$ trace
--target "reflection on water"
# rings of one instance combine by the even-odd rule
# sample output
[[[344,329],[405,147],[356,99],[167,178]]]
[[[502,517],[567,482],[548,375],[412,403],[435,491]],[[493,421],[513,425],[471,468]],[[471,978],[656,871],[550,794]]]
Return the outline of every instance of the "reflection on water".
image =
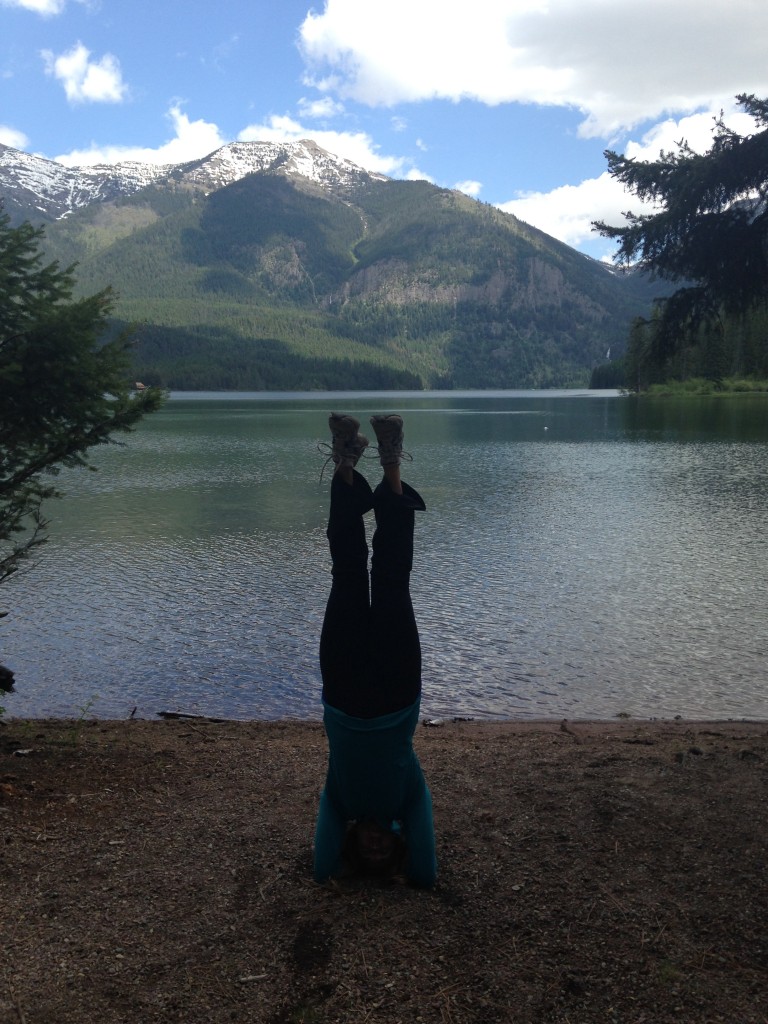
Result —
[[[51,538],[36,567],[3,586],[3,661],[17,672],[17,692],[4,701],[10,715],[78,715],[82,707],[100,717],[152,716],[162,709],[237,718],[318,717],[317,643],[330,572],[324,530],[329,478],[319,481],[327,410],[339,406],[361,416],[395,407],[406,415],[406,445],[415,455],[406,475],[425,495],[429,511],[419,519],[413,591],[425,649],[425,714],[494,718],[656,716],[768,718],[764,679],[768,450],[768,404],[756,398],[642,402],[610,395],[505,393],[438,395],[177,396],[122,446],[99,452],[99,473],[69,472],[60,479],[68,497],[50,506]],[[373,481],[379,473],[373,460],[363,469]]]

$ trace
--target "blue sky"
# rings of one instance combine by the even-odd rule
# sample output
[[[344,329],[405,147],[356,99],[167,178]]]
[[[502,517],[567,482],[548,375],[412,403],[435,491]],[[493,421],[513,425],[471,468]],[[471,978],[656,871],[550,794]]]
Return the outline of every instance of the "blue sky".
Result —
[[[603,151],[609,147],[639,158],[654,158],[682,138],[701,151],[710,145],[713,116],[722,110],[737,130],[749,132],[754,125],[734,110],[734,96],[746,92],[768,97],[768,4],[763,0],[402,0],[267,0],[0,0],[0,142],[71,165],[138,160],[166,163],[195,159],[230,141],[315,139],[320,145],[363,166],[395,177],[428,179],[503,208],[592,256],[606,258],[613,248],[589,229],[594,218],[619,223],[623,209],[643,210],[608,177]]]

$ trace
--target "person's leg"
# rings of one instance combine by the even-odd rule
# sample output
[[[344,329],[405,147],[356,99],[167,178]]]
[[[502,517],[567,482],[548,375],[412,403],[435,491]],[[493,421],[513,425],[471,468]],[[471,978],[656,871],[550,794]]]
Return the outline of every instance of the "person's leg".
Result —
[[[369,594],[368,553],[363,516],[373,506],[373,494],[367,481],[353,468],[367,441],[357,433],[358,422],[350,417],[339,417],[334,414],[330,420],[334,438],[336,470],[331,483],[331,500],[327,533],[332,561],[332,583],[320,638],[320,661],[323,684],[323,700],[349,714],[357,714],[357,693],[367,665],[367,641],[369,618]],[[351,432],[359,439],[356,450],[342,438],[342,443],[338,445],[334,427]],[[346,444],[347,455],[336,457]]]
[[[371,644],[373,679],[377,696],[377,714],[383,714],[409,706],[419,697],[421,690],[421,650],[418,630],[410,594],[410,576],[413,564],[415,511],[425,511],[424,501],[415,490],[401,480],[399,463],[402,446],[402,422],[399,417],[373,417],[372,423],[377,434],[384,477],[373,494],[376,528],[372,542],[373,552],[371,571]]]

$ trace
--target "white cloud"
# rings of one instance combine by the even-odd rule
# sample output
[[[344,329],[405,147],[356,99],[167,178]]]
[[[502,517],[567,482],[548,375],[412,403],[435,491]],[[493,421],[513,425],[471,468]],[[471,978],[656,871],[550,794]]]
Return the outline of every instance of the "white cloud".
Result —
[[[379,107],[439,98],[455,101],[470,99],[491,105],[513,102],[574,107],[583,113],[582,135],[604,137],[666,114],[694,112],[742,92],[768,93],[768,4],[755,0],[652,0],[634,4],[596,0],[473,0],[472,6],[448,5],[442,0],[326,0],[322,13],[309,12],[300,29],[300,46],[308,67],[308,81],[324,92]]]
[[[591,226],[594,220],[616,225],[624,224],[623,212],[630,210],[637,215],[654,211],[651,204],[641,202],[606,172],[597,177],[574,185],[565,185],[548,192],[521,192],[515,199],[498,204],[501,209],[574,247],[583,247],[585,243],[598,238]],[[685,140],[695,152],[704,152],[712,146],[714,121],[720,110],[693,115],[676,121],[669,119],[655,125],[638,141],[630,141],[624,148],[625,155],[638,160],[656,160],[661,152],[675,151],[680,140]],[[746,113],[725,112],[724,118],[727,125],[743,135],[754,130],[754,122]],[[615,244],[610,241],[598,243],[603,252],[614,252]]]
[[[712,146],[715,121],[722,112],[724,121],[728,127],[740,134],[749,134],[755,130],[755,122],[748,114],[735,110],[733,104],[729,104],[727,108],[718,108],[692,115],[678,120],[666,119],[653,126],[642,138],[639,142],[631,141],[627,142],[623,150],[627,157],[640,160],[656,160],[660,153],[676,150],[678,143],[684,140],[696,153],[704,153]]]
[[[191,121],[176,104],[167,113],[173,127],[174,137],[157,148],[122,146],[94,146],[87,150],[78,150],[53,158],[57,161],[68,166],[82,166],[98,164],[111,164],[128,161],[136,161],[154,164],[168,164],[184,162],[208,155],[229,141],[222,137],[217,125],[201,120]]]
[[[63,11],[66,4],[66,0],[0,0],[3,6],[22,8],[44,16],[51,16],[60,14]]]
[[[327,119],[343,113],[344,109],[343,105],[334,100],[329,96],[325,96],[318,99],[311,100],[306,98],[301,98],[298,104],[299,110],[302,116],[317,119]]]
[[[412,167],[405,158],[381,154],[368,134],[361,132],[343,132],[313,129],[288,116],[273,116],[266,123],[250,125],[238,133],[238,141],[290,142],[311,139],[330,152],[345,158],[370,171],[415,180],[432,180],[425,174]],[[117,145],[93,147],[53,157],[57,161],[68,166],[82,166],[135,161],[158,164],[178,163],[206,156],[230,141],[222,136],[217,125],[203,120],[191,121],[176,104],[167,113],[174,130],[173,138],[156,148]]]
[[[436,182],[433,177],[415,167],[411,167],[404,176],[405,180],[414,181],[426,181],[433,184]]]
[[[402,157],[388,156],[381,154],[369,135],[364,132],[348,132],[312,129],[287,116],[271,116],[266,123],[249,125],[238,134],[239,141],[287,142],[312,139],[321,147],[334,154],[348,159],[367,170],[395,177],[408,176],[408,162]]]
[[[603,220],[609,223],[623,223],[622,212],[628,208],[629,200],[622,186],[606,172],[597,178],[586,180],[575,186],[565,185],[548,192],[528,192],[511,201],[499,204],[501,209],[536,227],[571,246],[578,247],[593,236],[592,221]],[[635,201],[634,208],[636,212],[642,212]]]
[[[19,150],[23,150],[29,145],[29,140],[25,134],[7,125],[0,125],[0,143]]]
[[[455,184],[454,188],[457,190],[475,198],[479,195],[483,187],[481,182],[474,180],[465,180]]]
[[[118,103],[127,97],[128,87],[123,83],[119,61],[111,54],[106,54],[98,61],[90,61],[90,51],[79,41],[72,49],[56,57],[50,50],[42,51],[47,73],[60,81],[63,85],[68,99],[71,103],[102,102]]]

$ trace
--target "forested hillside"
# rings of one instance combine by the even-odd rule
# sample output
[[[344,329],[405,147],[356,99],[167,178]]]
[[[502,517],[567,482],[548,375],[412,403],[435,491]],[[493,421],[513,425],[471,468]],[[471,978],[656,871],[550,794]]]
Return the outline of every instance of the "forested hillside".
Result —
[[[178,175],[118,199],[94,203],[47,227],[46,252],[66,264],[78,261],[78,287],[86,294],[112,284],[119,295],[115,310],[121,319],[139,324],[136,352],[136,379],[177,388],[292,388],[551,387],[585,385],[594,366],[623,352],[632,318],[647,311],[650,301],[648,283],[630,274],[619,275],[497,209],[424,182],[391,181],[360,172],[353,185],[335,190],[282,172],[279,164],[206,194]]]
[[[682,139],[674,152],[660,154],[657,160],[637,160],[609,150],[606,154],[610,173],[625,189],[656,208],[653,214],[641,216],[628,212],[620,226],[597,222],[594,226],[601,234],[618,242],[617,259],[621,265],[634,267],[667,283],[667,295],[654,306],[650,317],[634,320],[625,361],[626,385],[640,392],[656,385],[682,385],[700,380],[707,388],[722,389],[727,379],[742,391],[765,386],[768,371],[768,99],[745,93],[735,98],[754,129],[742,135],[720,118],[714,122],[712,147],[703,154],[695,151]],[[614,367],[602,367],[599,373],[602,382],[609,378]]]

